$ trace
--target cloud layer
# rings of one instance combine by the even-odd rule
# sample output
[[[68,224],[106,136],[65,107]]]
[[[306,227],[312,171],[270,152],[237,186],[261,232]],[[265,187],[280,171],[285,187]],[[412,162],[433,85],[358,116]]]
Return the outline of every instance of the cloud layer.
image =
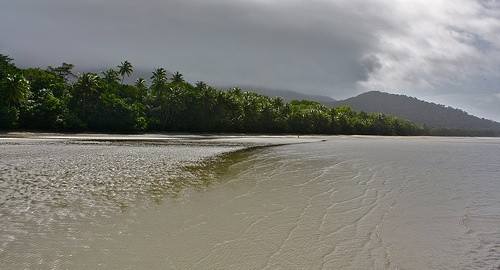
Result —
[[[202,80],[216,85],[243,84],[285,89],[344,98],[369,90],[377,90],[410,95],[432,101],[454,106],[484,117],[500,120],[500,7],[497,1],[444,0],[438,1],[337,1],[315,0],[311,1],[231,0],[171,0],[167,1],[83,0],[47,0],[43,1],[23,0],[4,0],[0,12],[0,53],[9,54],[19,66],[38,66],[57,65],[64,61],[73,63],[82,68],[111,67],[126,59],[131,61],[136,69],[149,70],[155,67],[164,67],[172,71],[180,70],[188,80]]]

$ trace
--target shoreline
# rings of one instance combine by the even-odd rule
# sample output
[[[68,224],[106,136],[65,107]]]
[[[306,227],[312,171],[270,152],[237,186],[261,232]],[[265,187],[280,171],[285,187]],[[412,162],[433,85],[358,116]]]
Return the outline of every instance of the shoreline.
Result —
[[[496,143],[500,143],[500,138],[496,137],[453,137],[431,136],[390,136],[368,135],[292,135],[246,134],[204,134],[182,133],[160,133],[126,134],[86,133],[59,133],[37,132],[0,132],[0,144],[5,143],[38,142],[64,142],[72,144],[111,144],[127,146],[133,145],[152,146],[202,147],[209,147],[218,148],[219,154],[212,154],[202,155],[199,160],[207,160],[236,151],[241,151],[264,147],[269,147],[309,143],[314,143],[338,140],[407,140],[424,142],[433,140],[446,141],[480,142],[489,141]],[[189,160],[190,156],[184,156],[185,159]]]
[[[240,146],[244,148],[248,148],[266,146],[277,146],[281,145],[324,141],[329,136],[311,135],[298,136],[294,135],[264,135],[254,134],[250,135],[244,134],[198,134],[176,133],[126,134],[82,133],[64,133],[9,132],[5,133],[0,133],[0,142],[4,141],[15,140],[60,141],[87,142],[138,142],[179,145],[194,144],[219,146]]]
[[[430,138],[447,140],[448,139],[497,139],[500,137],[489,137],[449,136],[394,136],[372,135],[361,135],[357,134],[345,135],[316,135],[306,134],[302,135],[282,134],[257,134],[235,133],[207,133],[203,134],[195,133],[153,133],[131,134],[97,133],[88,132],[80,133],[48,132],[8,131],[6,132],[0,132],[0,140],[16,139],[39,140],[60,140],[83,141],[101,141],[124,142],[128,141],[147,142],[218,142],[249,143],[262,144],[266,146],[301,143],[316,142],[341,138],[401,139],[399,138],[412,139],[426,139]]]

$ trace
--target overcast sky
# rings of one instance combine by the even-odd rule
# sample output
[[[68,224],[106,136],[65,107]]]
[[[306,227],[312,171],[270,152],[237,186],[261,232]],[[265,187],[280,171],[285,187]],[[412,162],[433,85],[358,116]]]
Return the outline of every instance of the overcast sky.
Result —
[[[171,71],[180,71],[189,82],[201,80],[214,85],[226,85],[241,84],[330,96],[337,99],[347,98],[369,90],[376,90],[413,96],[418,98],[459,108],[478,116],[500,121],[500,0],[438,0],[418,1],[374,0],[366,1],[344,0],[281,0],[17,0],[0,0],[0,53],[10,55],[18,66],[57,66],[64,62],[74,63],[80,70],[114,67],[124,60],[130,60],[136,70],[150,71],[156,67],[163,67]]]

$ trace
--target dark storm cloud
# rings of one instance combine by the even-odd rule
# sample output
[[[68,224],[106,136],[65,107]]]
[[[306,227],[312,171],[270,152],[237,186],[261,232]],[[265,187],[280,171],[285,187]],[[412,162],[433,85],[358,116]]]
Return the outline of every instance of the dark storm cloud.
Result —
[[[150,68],[163,65],[169,69],[185,71],[188,77],[197,78],[217,83],[237,83],[256,84],[288,88],[293,84],[295,89],[316,88],[325,93],[334,87],[341,89],[367,77],[364,60],[365,54],[376,40],[370,30],[372,22],[368,13],[359,6],[351,5],[358,13],[345,12],[344,8],[322,1],[303,2],[293,1],[288,4],[277,4],[271,1],[74,1],[21,1],[10,1],[3,13],[9,10],[10,18],[2,19],[21,26],[3,28],[1,36],[19,64],[31,65],[35,63],[39,65],[54,64],[67,59],[84,68],[99,65],[114,65],[124,59],[131,59],[137,68]]]
[[[64,61],[74,63],[81,69],[90,69],[112,67],[127,59],[133,63],[136,70],[149,71],[156,67],[164,67],[172,71],[180,70],[189,81],[201,80],[218,85],[243,84],[286,89],[341,98],[351,96],[367,90],[379,90],[431,98],[446,97],[457,107],[467,107],[465,98],[452,98],[455,90],[461,97],[480,94],[483,101],[489,96],[488,104],[498,104],[498,90],[476,84],[471,78],[483,78],[486,82],[498,81],[499,51],[499,34],[498,6],[495,1],[435,1],[425,4],[416,4],[412,1],[333,1],[207,0],[130,1],[122,0],[64,0],[0,0],[0,49],[15,59],[16,64],[23,66],[37,66],[58,65]]]

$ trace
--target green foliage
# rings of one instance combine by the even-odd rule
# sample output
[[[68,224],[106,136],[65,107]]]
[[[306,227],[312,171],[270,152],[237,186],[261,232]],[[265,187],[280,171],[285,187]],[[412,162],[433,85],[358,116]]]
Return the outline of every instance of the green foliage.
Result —
[[[76,117],[81,120],[81,128],[89,130],[112,132],[138,132],[146,129],[146,116],[144,110],[142,91],[135,86],[127,85],[119,85],[114,80],[110,81],[100,78],[95,73],[83,73],[72,86],[72,97],[70,103],[70,108]]]
[[[70,98],[69,87],[64,78],[47,71],[39,69],[28,69],[23,72],[30,83],[30,90],[27,101],[24,106],[21,107],[20,124],[22,127],[30,129],[43,129],[47,130],[56,129],[62,130],[68,128],[66,121],[69,112],[67,106]]]
[[[104,81],[109,84],[111,84],[119,82],[120,80],[119,78],[120,74],[119,72],[113,69],[109,69],[105,71],[103,71],[101,72],[103,76]]]
[[[151,92],[152,96],[156,98],[161,99],[162,94],[166,91],[167,79],[166,75],[167,73],[165,69],[163,68],[156,68],[153,72],[153,73],[150,79],[152,80],[151,88]]]
[[[174,75],[173,73],[172,82],[172,83],[176,84],[183,83],[185,82],[182,74],[177,71]]]
[[[125,61],[118,65],[119,71],[118,71],[119,73],[122,77],[122,85],[126,74],[127,78],[133,72],[133,68],[132,64],[128,61]]]
[[[145,92],[145,91],[147,88],[146,82],[144,78],[139,78],[134,82],[134,86],[140,90]]]
[[[452,133],[461,134],[466,134],[462,131],[469,130],[483,130],[488,129],[500,133],[500,123],[485,119],[481,119],[477,117],[470,115],[461,110],[433,103],[427,102],[408,96],[392,94],[375,91],[370,91],[342,101],[337,101],[329,104],[333,106],[340,106],[345,105],[357,110],[371,112],[377,112],[395,116],[417,123],[424,124],[433,128],[437,128],[448,127],[448,132],[443,131],[442,134]]]
[[[433,130],[407,121],[381,114],[357,112],[346,106],[330,108],[316,102],[305,100],[286,102],[281,98],[272,98],[235,88],[226,91],[217,89],[199,80],[194,86],[186,82],[180,73],[176,72],[171,80],[167,80],[167,71],[163,68],[153,69],[149,88],[144,79],[140,78],[131,85],[123,84],[124,77],[132,74],[132,65],[126,60],[118,66],[119,70],[109,69],[101,73],[101,77],[94,73],[84,73],[71,83],[67,79],[73,75],[73,65],[65,63],[60,67],[49,67],[46,71],[36,68],[20,70],[13,65],[7,56],[0,55],[0,128],[16,128],[46,130],[118,132],[166,131],[187,132],[222,132],[316,134],[359,134],[382,135],[423,135],[434,134],[443,135],[456,134],[457,131],[445,129]]]
[[[0,54],[0,128],[4,129],[17,127],[20,113],[20,108],[26,103],[29,92],[29,82],[15,65],[11,63],[12,59],[7,56]]]
[[[5,55],[1,54],[0,55],[0,79],[4,79],[5,78],[10,74],[14,74],[19,73],[19,71],[17,67],[12,63],[11,63],[13,59]]]
[[[290,122],[290,126],[291,130],[295,133],[303,134],[322,133],[317,131],[322,128],[321,126],[324,120],[328,121],[329,117],[325,118],[324,110],[327,108],[316,102],[304,100],[294,100],[290,102],[291,107]]]
[[[9,74],[3,82],[2,90],[2,99],[6,102],[7,106],[11,107],[18,108],[26,102],[29,89],[30,86],[29,83],[22,74]]]
[[[60,67],[55,67],[49,66],[47,69],[47,71],[63,79],[67,82],[70,78],[73,78],[77,76],[73,73],[74,66],[73,64],[63,63],[62,64]]]

